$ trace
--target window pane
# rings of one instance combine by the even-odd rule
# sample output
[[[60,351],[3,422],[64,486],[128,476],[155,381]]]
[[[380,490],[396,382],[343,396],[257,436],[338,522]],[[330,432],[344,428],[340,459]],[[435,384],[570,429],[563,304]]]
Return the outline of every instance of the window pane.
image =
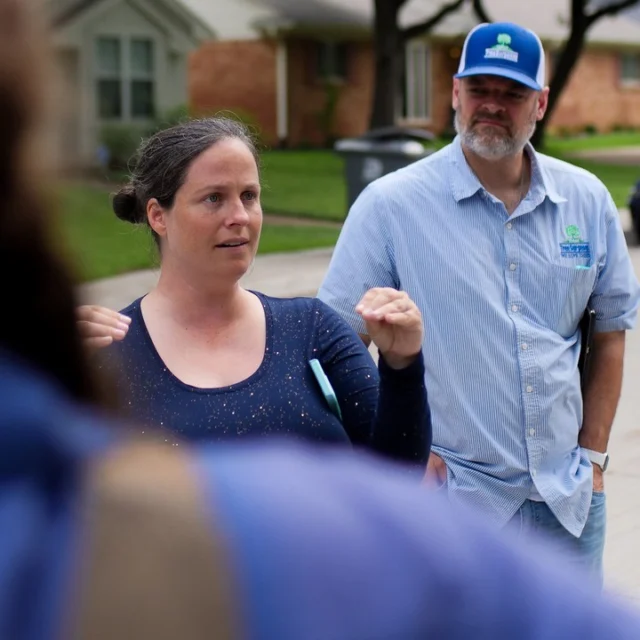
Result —
[[[132,75],[147,77],[153,75],[153,41],[144,39],[133,39],[131,42],[131,65]]]
[[[324,79],[330,78],[345,79],[347,74],[348,45],[344,43],[325,42],[318,44],[316,53],[317,59],[317,77]]]
[[[97,49],[96,47],[98,69],[101,75],[119,75],[121,67],[121,41],[117,38],[110,38],[102,37],[97,39]]]
[[[425,119],[429,117],[429,49],[424,43],[415,42],[409,44],[405,50],[406,61],[405,68],[405,83],[403,100],[404,104],[403,116],[410,119]]]
[[[100,80],[98,83],[98,94],[97,98],[98,108],[98,114],[101,119],[119,118],[123,117],[122,116],[121,84],[119,80]]]
[[[630,81],[636,81],[640,80],[640,69],[639,58],[637,55],[629,54],[623,54],[621,57],[621,76],[623,80]]]
[[[145,118],[150,118],[154,116],[153,89],[153,82],[149,81],[141,81],[137,80],[132,82],[131,87],[131,113],[132,117]]]

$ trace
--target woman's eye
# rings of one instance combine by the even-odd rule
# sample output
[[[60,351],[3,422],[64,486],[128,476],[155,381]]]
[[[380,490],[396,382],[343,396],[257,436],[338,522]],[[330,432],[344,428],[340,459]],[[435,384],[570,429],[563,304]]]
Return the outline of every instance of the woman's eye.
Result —
[[[215,203],[219,202],[220,198],[219,194],[211,194],[205,199],[210,202]]]
[[[248,191],[243,193],[243,198],[246,200],[252,200],[256,199],[257,195],[256,193],[251,191]]]

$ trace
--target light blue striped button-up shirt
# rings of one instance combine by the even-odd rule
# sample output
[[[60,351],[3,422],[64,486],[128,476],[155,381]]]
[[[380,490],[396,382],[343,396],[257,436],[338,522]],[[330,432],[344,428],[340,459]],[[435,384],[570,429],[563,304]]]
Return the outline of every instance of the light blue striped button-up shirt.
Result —
[[[447,490],[451,499],[476,507],[500,526],[506,523],[528,497],[540,495],[569,532],[579,537],[586,521],[592,495],[592,467],[577,442],[582,420],[582,400],[578,368],[580,321],[589,299],[596,312],[596,331],[628,330],[634,326],[640,295],[615,205],[603,184],[589,172],[527,149],[533,164],[530,191],[510,217],[501,202],[485,191],[464,158],[459,139],[431,156],[371,183],[354,204],[346,220],[319,297],[343,315],[358,332],[364,333],[364,324],[353,308],[366,290],[377,285],[405,289],[422,311],[425,327],[424,353],[434,432],[434,451],[445,460],[448,470]]]

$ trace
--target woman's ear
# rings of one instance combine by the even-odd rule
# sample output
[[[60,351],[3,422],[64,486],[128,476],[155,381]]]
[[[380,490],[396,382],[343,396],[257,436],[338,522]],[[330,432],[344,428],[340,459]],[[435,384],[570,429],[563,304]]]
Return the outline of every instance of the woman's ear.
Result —
[[[147,202],[146,211],[147,219],[150,227],[158,236],[163,237],[166,235],[166,219],[165,221],[166,211],[160,204],[157,199],[153,198]]]

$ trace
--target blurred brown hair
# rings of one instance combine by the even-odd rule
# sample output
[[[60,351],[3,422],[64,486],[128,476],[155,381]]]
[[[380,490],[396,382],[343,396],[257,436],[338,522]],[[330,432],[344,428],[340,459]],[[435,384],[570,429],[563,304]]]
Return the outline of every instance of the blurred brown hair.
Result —
[[[96,384],[90,372],[75,324],[75,299],[72,281],[65,262],[55,253],[51,224],[53,215],[50,176],[44,171],[47,160],[45,114],[53,110],[47,79],[52,75],[46,64],[51,53],[46,49],[47,34],[36,14],[43,15],[44,4],[33,0],[0,0],[0,275],[2,286],[0,290],[5,310],[0,316],[0,347],[7,349],[53,377],[77,400],[97,400]]]

